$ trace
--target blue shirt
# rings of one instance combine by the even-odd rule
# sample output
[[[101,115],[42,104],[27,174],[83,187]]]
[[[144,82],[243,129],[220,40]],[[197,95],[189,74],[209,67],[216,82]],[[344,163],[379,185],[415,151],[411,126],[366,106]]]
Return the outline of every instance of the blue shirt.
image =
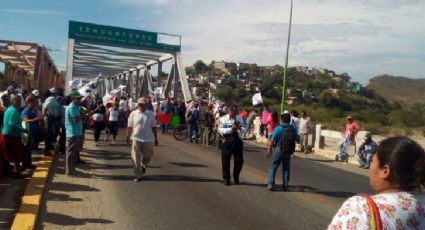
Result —
[[[30,120],[34,119],[38,117],[38,112],[34,110],[28,109],[30,108],[26,108],[22,111],[21,116],[23,117],[27,116]],[[39,122],[38,121],[36,122],[29,123],[29,130],[34,133],[38,132],[38,131],[40,128]]]
[[[69,138],[76,136],[81,136],[83,127],[82,121],[75,122],[73,118],[81,116],[80,108],[73,103],[70,104],[70,105],[66,107],[65,114],[65,121],[66,137]]]
[[[198,109],[194,109],[191,111],[191,115],[190,115],[188,123],[193,124],[197,124],[199,120],[200,116],[200,111]]]
[[[290,124],[284,123],[277,126],[276,126],[272,134],[272,137],[271,137],[274,142],[274,147],[277,147],[281,143],[284,131],[286,128],[291,127],[293,130],[293,137],[296,141],[299,138],[297,133],[294,127],[289,125]]]
[[[172,104],[167,102],[163,103],[160,106],[160,111],[163,113],[168,114],[172,113]]]
[[[47,113],[52,114],[55,118],[59,118],[61,114],[61,107],[59,103],[55,97],[51,96],[52,97],[48,97],[43,105],[43,108],[48,110]]]

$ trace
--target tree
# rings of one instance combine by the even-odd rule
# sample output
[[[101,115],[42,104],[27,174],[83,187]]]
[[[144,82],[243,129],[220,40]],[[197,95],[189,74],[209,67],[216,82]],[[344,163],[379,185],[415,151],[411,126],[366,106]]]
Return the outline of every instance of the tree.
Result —
[[[204,74],[207,70],[208,72],[208,66],[201,60],[197,60],[193,65],[195,69],[196,74]]]
[[[228,86],[225,86],[217,88],[214,92],[213,92],[215,96],[219,99],[228,103],[233,103],[235,100],[234,90],[232,87]]]
[[[188,67],[185,68],[186,74],[187,75],[191,77],[194,77],[196,75],[196,71],[194,67],[192,66]]]
[[[346,83],[350,82],[351,78],[348,74],[349,73],[344,73],[346,72],[342,73],[343,74],[339,75],[339,77],[342,81]]]

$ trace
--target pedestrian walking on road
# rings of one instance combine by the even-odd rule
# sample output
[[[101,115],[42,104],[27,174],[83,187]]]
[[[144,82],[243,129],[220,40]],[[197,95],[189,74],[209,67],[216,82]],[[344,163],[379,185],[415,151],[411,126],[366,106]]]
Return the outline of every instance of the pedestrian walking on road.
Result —
[[[107,141],[108,140],[110,135],[112,135],[112,140],[111,144],[114,145],[116,144],[116,136],[118,135],[119,123],[120,113],[118,105],[119,104],[115,102],[113,105],[113,107],[108,109],[107,115],[108,119],[108,129],[109,131],[105,140]]]
[[[92,114],[94,133],[94,137],[95,145],[98,146],[101,133],[101,131],[105,129],[105,123],[106,109],[104,105],[103,104],[102,100],[99,100],[97,103],[97,107],[96,107],[91,114]]]
[[[66,175],[75,175],[76,171],[76,167],[78,163],[79,152],[81,151],[81,146],[83,125],[82,120],[83,122],[84,117],[80,110],[81,96],[78,91],[73,91],[70,96],[73,101],[67,107],[65,111],[65,125],[67,142],[66,163]]]
[[[159,109],[160,112],[164,114],[168,115],[172,114],[173,105],[170,97],[166,99],[168,100],[160,104]],[[169,124],[161,124],[162,135],[168,133]]]
[[[290,163],[292,155],[295,150],[295,142],[298,142],[299,138],[295,128],[290,125],[291,117],[289,113],[285,113],[281,115],[282,124],[276,127],[273,132],[271,139],[268,145],[269,146],[269,150],[266,157],[271,157],[271,159],[268,171],[268,190],[275,190],[275,182],[276,172],[282,162],[282,166],[283,182],[282,187],[285,192],[288,188],[290,177]]]
[[[423,148],[416,142],[406,137],[392,137],[384,140],[379,144],[376,154],[373,155],[369,173],[370,184],[373,190],[376,194],[371,196],[367,195],[357,195],[352,197],[345,201],[337,213],[328,227],[329,230],[344,229],[425,229],[425,195],[421,190],[425,185],[425,153]]]
[[[242,118],[237,115],[238,109],[236,105],[230,107],[228,114],[222,117],[219,122],[219,127],[218,129],[223,138],[222,143],[222,170],[224,183],[226,186],[230,185],[230,162],[233,154],[234,160],[233,175],[234,183],[239,185],[240,181],[239,178],[243,165],[243,142],[242,137],[246,130],[246,126]]]
[[[131,153],[132,161],[135,177],[134,181],[136,182],[140,181],[143,175],[145,174],[147,166],[151,159],[154,153],[154,145],[157,147],[158,143],[156,127],[156,122],[155,118],[154,113],[146,108],[147,100],[143,97],[138,99],[138,109],[131,113],[128,119],[127,142],[130,146],[130,140],[132,140],[132,146]]]

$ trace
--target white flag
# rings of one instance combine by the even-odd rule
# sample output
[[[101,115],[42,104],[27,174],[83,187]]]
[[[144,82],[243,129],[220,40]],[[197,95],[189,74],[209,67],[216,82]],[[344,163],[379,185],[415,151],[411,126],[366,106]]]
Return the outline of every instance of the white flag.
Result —
[[[262,104],[263,102],[262,98],[261,93],[259,93],[255,94],[252,98],[252,102],[254,106],[259,105],[257,104]]]
[[[155,90],[155,95],[162,95],[163,87],[157,87]]]
[[[74,79],[76,80],[69,81],[69,84],[70,88],[75,90],[79,89],[82,85],[82,80],[80,79]]]

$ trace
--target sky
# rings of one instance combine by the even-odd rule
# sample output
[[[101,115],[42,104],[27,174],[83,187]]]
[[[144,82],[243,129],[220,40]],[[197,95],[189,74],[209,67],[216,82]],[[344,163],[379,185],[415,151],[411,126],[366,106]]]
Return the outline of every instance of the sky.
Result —
[[[63,50],[50,53],[59,68],[65,69],[67,47],[68,21],[73,20],[137,29],[181,35],[183,60],[186,67],[198,60],[203,60],[208,63],[212,60],[255,63],[262,65],[284,64],[289,17],[290,0],[83,0],[2,0],[0,10],[0,39],[37,42],[50,48]],[[330,69],[340,73],[346,72],[355,80],[365,83],[372,77],[382,74],[389,74],[414,78],[425,78],[425,4],[424,0],[294,0],[292,32],[289,54],[289,66],[305,66]]]

